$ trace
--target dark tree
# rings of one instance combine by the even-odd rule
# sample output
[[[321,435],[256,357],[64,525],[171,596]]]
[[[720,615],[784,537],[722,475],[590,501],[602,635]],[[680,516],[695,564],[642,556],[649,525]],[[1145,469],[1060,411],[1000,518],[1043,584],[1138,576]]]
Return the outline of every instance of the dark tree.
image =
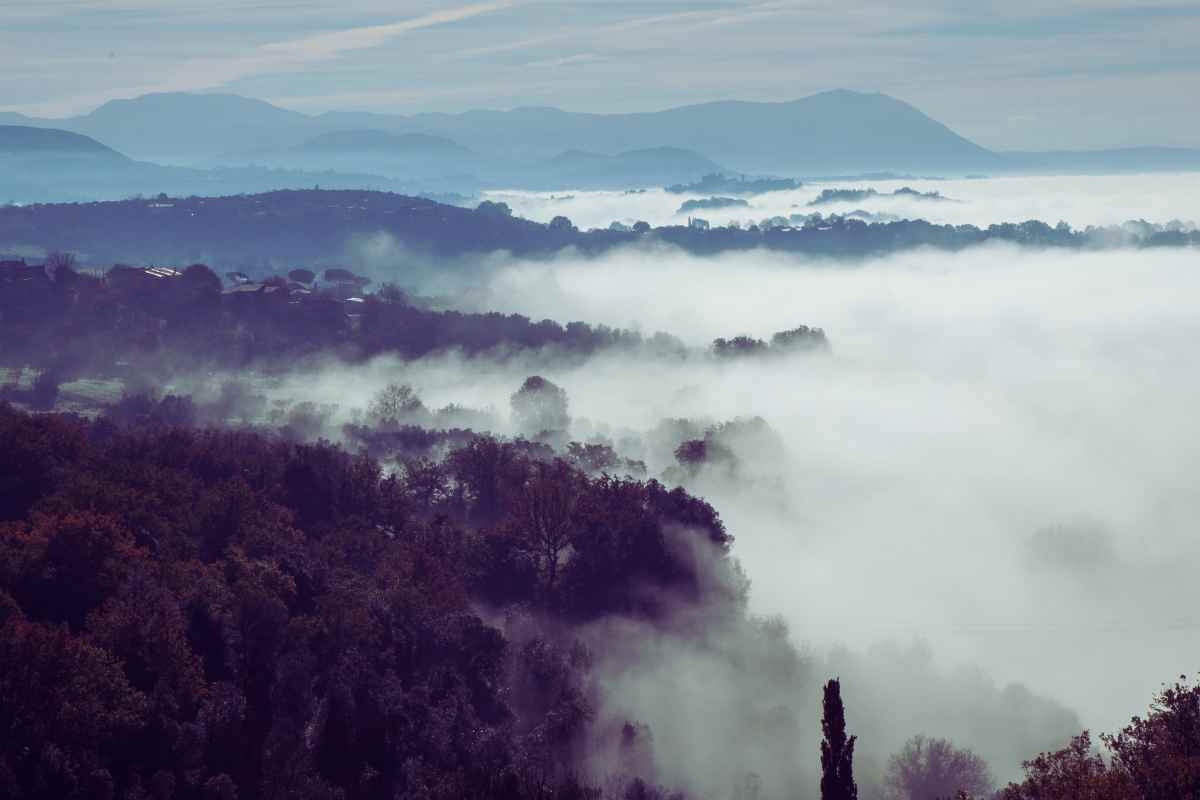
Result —
[[[48,410],[53,408],[57,401],[62,380],[62,376],[54,369],[46,369],[33,382],[31,393],[31,399],[33,407],[40,410]]]
[[[822,776],[821,783],[821,800],[857,800],[857,788],[853,776],[853,754],[856,736],[846,737],[844,708],[840,694],[840,682],[833,678],[824,686],[821,755]]]
[[[1184,675],[1179,680],[1158,693],[1147,716],[1134,716],[1130,723],[1115,735],[1101,737],[1112,754],[1114,766],[1129,778],[1143,798],[1200,798],[1200,684],[1190,684]]]
[[[215,272],[206,265],[197,263],[189,266],[183,270],[181,278],[183,283],[188,290],[189,294],[198,295],[208,294],[215,296],[220,294],[222,287],[222,282]]]
[[[76,275],[77,259],[73,253],[58,251],[53,251],[47,254],[45,261],[45,269],[57,283],[67,280]]]
[[[745,335],[739,335],[730,339],[718,338],[713,341],[711,350],[714,355],[721,358],[762,354],[767,352],[767,344],[761,340]]]
[[[1024,762],[1025,780],[1019,784],[1011,783],[996,795],[997,800],[1133,800],[1139,796],[1128,776],[1118,769],[1110,769],[1100,755],[1094,751],[1089,732],[1085,731],[1073,738],[1068,746],[1058,751],[1040,754],[1035,758]]]
[[[549,224],[549,228],[552,230],[572,232],[576,230],[574,225],[569,218],[561,215],[554,217]]]
[[[493,201],[484,200],[477,206],[476,211],[484,216],[495,217],[508,218],[512,217],[512,210],[506,203]]]

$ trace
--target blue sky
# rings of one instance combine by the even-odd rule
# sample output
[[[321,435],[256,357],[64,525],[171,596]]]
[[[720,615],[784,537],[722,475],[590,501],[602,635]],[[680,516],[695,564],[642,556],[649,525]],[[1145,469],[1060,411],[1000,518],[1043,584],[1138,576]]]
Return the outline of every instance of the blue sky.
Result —
[[[931,1],[903,4],[856,0],[835,3],[795,0],[581,1],[495,0],[456,2],[356,0],[0,0],[0,108],[50,116],[85,112],[108,100],[154,91],[226,91],[262,98],[296,110],[362,109],[402,113],[543,105],[590,111],[648,110],[715,99],[788,100],[834,87],[886,92],[912,103],[970,138],[989,147],[1043,149],[1159,144],[1200,146],[1200,2],[1171,0],[1143,5],[1105,0]]]

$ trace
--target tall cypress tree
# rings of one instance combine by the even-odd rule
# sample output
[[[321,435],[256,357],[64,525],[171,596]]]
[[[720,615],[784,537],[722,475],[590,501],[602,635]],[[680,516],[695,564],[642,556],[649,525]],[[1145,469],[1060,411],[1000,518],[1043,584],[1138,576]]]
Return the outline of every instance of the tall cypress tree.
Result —
[[[821,754],[822,775],[821,784],[821,800],[857,800],[857,787],[853,778],[853,751],[857,736],[846,737],[844,709],[840,693],[840,682],[833,678],[824,687]]]

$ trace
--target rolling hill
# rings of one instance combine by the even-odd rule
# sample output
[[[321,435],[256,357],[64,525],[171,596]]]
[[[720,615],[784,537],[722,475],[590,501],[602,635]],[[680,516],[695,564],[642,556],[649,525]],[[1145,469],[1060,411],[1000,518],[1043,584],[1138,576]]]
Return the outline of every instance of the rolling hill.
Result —
[[[129,161],[124,155],[89,137],[65,130],[17,125],[0,125],[0,155],[28,157],[32,156],[47,157],[89,157],[117,161]]]

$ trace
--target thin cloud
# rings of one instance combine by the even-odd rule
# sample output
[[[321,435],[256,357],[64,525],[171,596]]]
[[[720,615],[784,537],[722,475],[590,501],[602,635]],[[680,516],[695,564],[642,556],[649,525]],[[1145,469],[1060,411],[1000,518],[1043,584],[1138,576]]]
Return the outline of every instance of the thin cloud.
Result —
[[[512,7],[514,2],[506,0],[501,2],[481,3],[444,11],[435,12],[411,19],[383,25],[367,26],[325,33],[294,40],[264,45],[260,48],[261,52],[290,60],[299,59],[304,61],[334,57],[348,51],[377,47],[396,37],[415,30],[461,21],[474,17]]]
[[[54,115],[66,114],[90,108],[113,99],[134,97],[150,93],[200,91],[221,87],[233,81],[257,75],[285,72],[307,64],[334,59],[348,52],[378,47],[395,38],[418,30],[459,22],[512,7],[516,0],[501,0],[497,2],[479,3],[431,13],[389,24],[357,27],[262,45],[246,55],[226,58],[206,57],[186,60],[180,64],[167,79],[153,83],[61,98],[23,109],[26,113]]]

